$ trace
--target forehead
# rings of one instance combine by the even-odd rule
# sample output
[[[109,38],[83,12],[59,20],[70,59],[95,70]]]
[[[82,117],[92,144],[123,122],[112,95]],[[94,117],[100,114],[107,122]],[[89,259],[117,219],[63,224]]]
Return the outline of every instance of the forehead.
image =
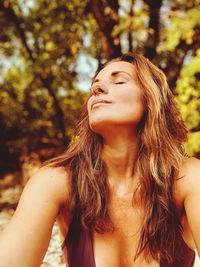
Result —
[[[132,64],[128,62],[122,61],[118,61],[116,62],[112,62],[107,65],[99,72],[95,78],[100,78],[106,76],[104,75],[109,75],[116,71],[121,71],[129,73],[132,77],[135,77],[135,66]]]

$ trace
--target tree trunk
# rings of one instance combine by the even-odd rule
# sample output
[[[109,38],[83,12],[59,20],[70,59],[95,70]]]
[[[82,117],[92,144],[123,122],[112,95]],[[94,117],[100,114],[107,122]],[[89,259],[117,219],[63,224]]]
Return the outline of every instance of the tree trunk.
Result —
[[[106,60],[109,60],[115,57],[117,57],[121,55],[121,48],[119,36],[120,35],[114,36],[112,34],[114,27],[118,26],[119,22],[118,11],[119,7],[118,2],[117,0],[108,1],[98,0],[91,0],[91,7],[93,11],[93,14],[96,20],[99,27],[99,34],[101,45],[102,50],[105,56]]]
[[[29,59],[34,63],[35,61],[33,54],[27,43],[26,37],[24,31],[24,29],[20,26],[22,25],[22,21],[17,16],[14,11],[10,5],[10,4],[5,5],[1,1],[0,6],[0,10],[2,10],[7,17],[8,19],[12,21],[14,26],[15,26],[18,33],[21,41],[27,53]],[[52,97],[54,105],[57,118],[58,126],[63,136],[63,140],[64,142],[68,142],[70,140],[67,140],[66,135],[65,125],[64,116],[63,112],[60,106],[57,98],[55,93],[53,89],[50,85],[47,79],[43,78],[41,75],[36,73],[35,75],[39,78],[44,87],[48,90],[50,96]]]
[[[151,60],[156,57],[156,49],[159,42],[160,37],[159,32],[160,34],[160,9],[162,5],[162,0],[153,0],[155,1],[148,0],[144,0],[144,1],[149,7],[149,22],[148,39],[145,54],[145,56]]]

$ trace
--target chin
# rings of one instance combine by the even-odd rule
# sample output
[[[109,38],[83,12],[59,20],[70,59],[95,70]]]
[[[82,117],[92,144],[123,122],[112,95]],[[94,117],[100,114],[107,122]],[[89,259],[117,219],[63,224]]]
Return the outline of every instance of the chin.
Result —
[[[104,127],[105,130],[105,124],[103,121],[102,123],[98,122],[94,123],[96,122],[92,122],[91,124],[90,122],[90,129],[94,132],[96,133],[100,133]]]
[[[94,120],[89,121],[90,129],[94,132],[98,134],[100,134],[112,125],[112,122],[110,120],[101,118],[102,119]]]

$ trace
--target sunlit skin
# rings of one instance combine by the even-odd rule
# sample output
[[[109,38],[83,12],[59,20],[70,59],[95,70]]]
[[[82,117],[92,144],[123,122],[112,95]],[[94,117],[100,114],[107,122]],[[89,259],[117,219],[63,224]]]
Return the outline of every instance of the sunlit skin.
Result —
[[[137,127],[143,116],[145,108],[143,98],[143,92],[137,82],[134,66],[127,62],[113,62],[106,66],[96,77],[91,88],[91,96],[88,102],[88,108],[89,120],[91,129],[103,137],[103,151],[102,156],[106,165],[108,176],[108,181],[110,196],[109,210],[111,218],[115,226],[115,231],[111,233],[100,234],[93,232],[93,243],[96,266],[99,267],[106,265],[113,266],[145,266],[158,267],[160,263],[150,258],[146,261],[142,255],[133,263],[133,251],[136,251],[143,219],[144,210],[136,201],[133,210],[132,202],[133,192],[137,184],[137,177],[134,176],[133,167],[135,163],[139,145],[137,131]],[[185,225],[185,232],[193,247],[194,245],[187,223]],[[104,100],[109,101],[104,104]]]
[[[102,70],[99,73],[95,78],[91,87],[91,96],[88,101],[88,106],[89,120],[91,129],[101,135],[104,141],[103,156],[105,162],[108,162],[107,166],[110,179],[110,182],[114,184],[117,180],[122,178],[124,184],[125,178],[132,183],[132,168],[136,155],[138,147],[137,128],[138,124],[142,118],[144,111],[143,93],[136,81],[135,69],[133,65],[127,62],[113,62],[108,65]],[[108,103],[100,102],[105,99]],[[122,186],[118,186],[119,191]]]
[[[103,148],[102,157],[106,165],[108,177],[108,183],[110,195],[109,210],[111,218],[115,226],[115,231],[111,233],[106,233],[102,235],[95,232],[93,234],[93,243],[95,259],[97,267],[106,266],[148,266],[156,267],[160,264],[151,258],[146,262],[143,256],[139,257],[133,265],[133,251],[136,251],[137,243],[139,239],[140,228],[142,224],[143,212],[142,207],[135,205],[134,210],[132,206],[132,195],[137,183],[137,177],[134,176],[133,169],[139,147],[137,130],[138,125],[143,116],[145,108],[143,98],[143,92],[137,82],[134,66],[127,62],[114,62],[109,64],[97,74],[91,88],[91,96],[88,102],[88,107],[89,121],[91,129],[103,137]],[[106,99],[107,103],[100,103]]]
[[[134,66],[127,62],[112,62],[97,74],[91,88],[91,95],[88,101],[88,109],[90,126],[93,131],[101,135],[103,139],[103,150],[102,155],[107,171],[107,180],[109,192],[108,203],[108,211],[115,228],[113,232],[102,233],[92,232],[93,242],[93,248],[96,267],[160,267],[159,261],[153,260],[151,256],[146,260],[143,253],[135,261],[133,260],[137,247],[145,211],[142,205],[137,200],[138,194],[132,195],[139,179],[133,173],[133,168],[136,161],[139,144],[137,131],[138,125],[144,114],[145,107],[143,99],[143,91],[137,83]],[[0,236],[0,261],[0,267],[14,266],[19,267],[39,267],[48,247],[54,222],[57,220],[60,231],[61,243],[65,239],[71,222],[72,216],[68,207],[72,185],[72,176],[69,168],[60,167],[56,168],[48,167],[43,167],[30,179],[24,190],[15,214],[6,228]],[[175,203],[184,229],[183,237],[188,246],[193,249],[197,248],[200,255],[200,180],[200,161],[193,158],[185,159],[177,175],[183,178],[175,181],[173,190]]]
[[[92,84],[91,89],[91,96],[88,101],[88,109],[90,125],[91,129],[94,131],[104,135],[107,134],[107,126],[111,130],[112,128],[116,130],[120,126],[124,127],[132,132],[130,128],[134,129],[142,118],[144,110],[144,107],[142,95],[142,91],[136,82],[136,77],[135,70],[134,66],[130,63],[126,62],[112,62],[102,70],[100,72],[96,77]],[[101,100],[109,101],[107,103],[102,103]],[[94,103],[99,100],[101,102]]]

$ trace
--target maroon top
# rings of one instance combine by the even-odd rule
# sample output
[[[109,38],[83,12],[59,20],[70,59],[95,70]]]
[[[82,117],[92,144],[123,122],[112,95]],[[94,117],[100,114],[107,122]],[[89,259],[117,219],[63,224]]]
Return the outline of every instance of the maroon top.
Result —
[[[68,233],[65,240],[62,245],[62,249],[67,263],[66,267],[95,267],[95,261],[94,257],[93,248],[92,236],[91,232],[86,230],[82,228],[80,224],[74,223],[70,225]],[[160,263],[160,267],[192,267],[194,264],[195,256],[195,252],[191,249],[188,246],[184,241],[182,237],[180,239],[180,248],[182,248],[180,255],[172,264],[168,264],[167,261],[161,260]]]

